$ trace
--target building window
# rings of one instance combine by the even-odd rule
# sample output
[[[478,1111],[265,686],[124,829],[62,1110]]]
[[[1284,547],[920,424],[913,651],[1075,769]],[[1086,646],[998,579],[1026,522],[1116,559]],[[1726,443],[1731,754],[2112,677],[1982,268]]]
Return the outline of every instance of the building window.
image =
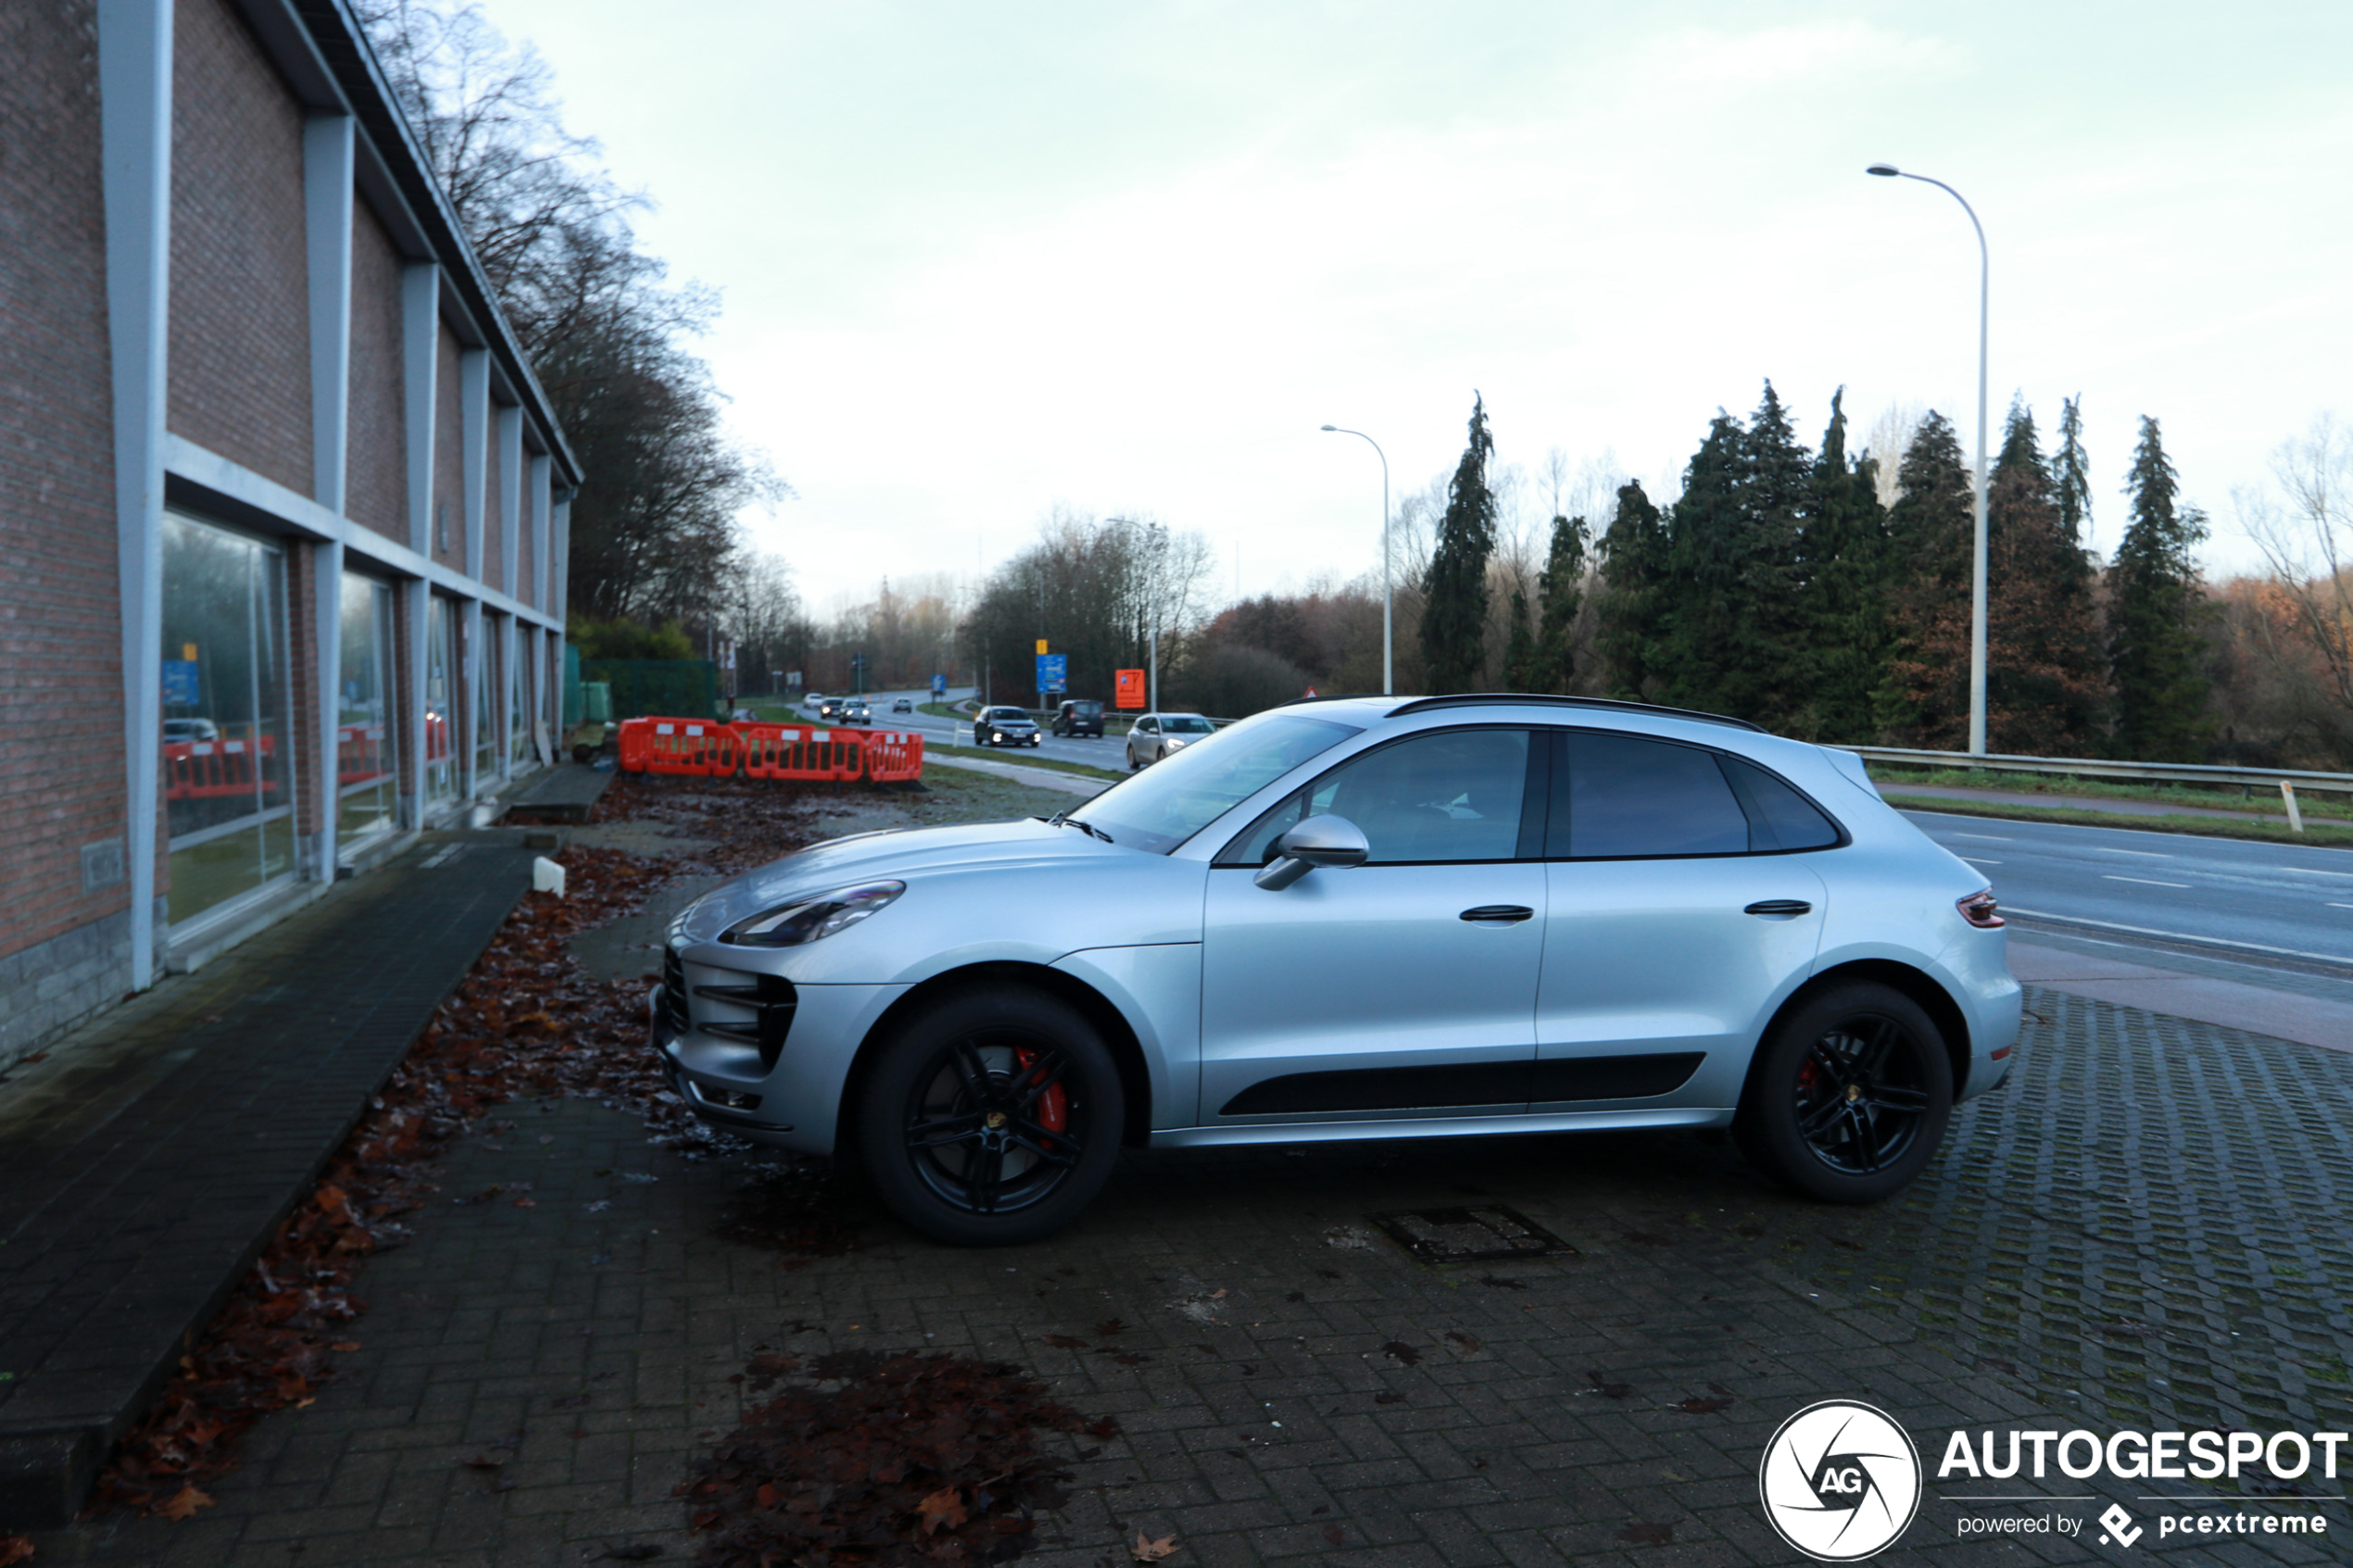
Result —
[[[532,629],[517,624],[513,638],[510,645],[508,695],[509,728],[509,753],[510,761],[517,769],[529,769],[535,760],[531,736],[526,668],[529,662],[527,639],[535,633]]]
[[[336,751],[338,789],[338,840],[355,841],[395,827],[397,819],[398,730],[393,698],[394,596],[390,586],[347,571],[342,578],[340,596],[341,683]]]
[[[170,856],[168,919],[174,926],[245,899],[293,874],[296,864],[293,808],[295,773],[283,552],[271,546],[168,512],[162,540],[163,772]]]
[[[498,771],[498,714],[497,671],[497,643],[494,619],[486,613],[477,615],[472,622],[477,646],[470,650],[472,708],[476,787],[478,794]]]
[[[427,661],[424,725],[425,795],[429,804],[447,803],[456,799],[458,784],[455,771],[455,709],[453,607],[450,601],[436,595],[429,597],[427,615]]]

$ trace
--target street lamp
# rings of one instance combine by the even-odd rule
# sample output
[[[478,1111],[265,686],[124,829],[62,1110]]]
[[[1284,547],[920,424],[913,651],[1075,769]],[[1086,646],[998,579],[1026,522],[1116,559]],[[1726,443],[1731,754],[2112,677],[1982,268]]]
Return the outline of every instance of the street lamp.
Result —
[[[1383,696],[1393,695],[1393,595],[1390,534],[1389,478],[1385,454],[1375,440],[1363,433],[1327,423],[1320,427],[1323,432],[1354,434],[1367,441],[1379,458],[1383,479],[1383,494],[1381,534],[1383,553],[1384,614],[1383,627]]]
[[[1970,755],[1984,756],[1987,746],[1987,607],[1989,540],[1987,508],[1987,332],[1990,278],[1990,257],[1982,225],[1970,205],[1953,187],[1931,177],[1906,172],[1884,162],[1869,165],[1866,173],[1880,177],[1909,179],[1937,186],[1957,200],[1970,220],[1981,247],[1981,315],[1977,438],[1974,489],[1969,746]]]

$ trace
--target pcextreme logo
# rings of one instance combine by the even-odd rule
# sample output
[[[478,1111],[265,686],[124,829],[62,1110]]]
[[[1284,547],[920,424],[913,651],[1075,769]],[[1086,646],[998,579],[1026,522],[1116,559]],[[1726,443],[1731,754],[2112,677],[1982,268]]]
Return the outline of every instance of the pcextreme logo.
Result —
[[[1782,1424],[1766,1447],[1759,1472],[1760,1497],[1768,1519],[1793,1548],[1818,1561],[1842,1562],[1868,1558],[1894,1542],[1913,1522],[1922,1495],[1922,1465],[1911,1438],[1896,1422],[1875,1407],[1849,1400],[1824,1400],[1800,1411]]]

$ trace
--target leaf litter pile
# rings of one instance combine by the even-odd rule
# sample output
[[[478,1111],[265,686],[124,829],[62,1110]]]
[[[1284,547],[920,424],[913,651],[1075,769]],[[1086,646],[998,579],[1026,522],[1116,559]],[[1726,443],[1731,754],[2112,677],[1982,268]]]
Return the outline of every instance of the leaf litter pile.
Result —
[[[902,1568],[1004,1562],[1035,1544],[1035,1514],[1060,1506],[1072,1461],[1092,1458],[1098,1449],[1052,1452],[1040,1438],[1050,1432],[1111,1438],[1118,1428],[1045,1399],[1045,1388],[1014,1365],[938,1354],[859,1352],[824,1355],[807,1363],[812,1382],[749,1411],[710,1458],[698,1459],[679,1493],[687,1502],[690,1528],[704,1537],[697,1560],[701,1568],[775,1568],[779,1565]],[[793,1369],[792,1358],[767,1358],[775,1372]]]
[[[744,871],[801,847],[810,815],[804,791],[770,785],[725,790],[698,779],[688,806],[637,780],[615,779],[596,820],[709,822],[711,797],[724,797],[724,837],[688,857],[653,859],[575,844],[556,857],[567,870],[567,897],[527,892],[360,1118],[309,1198],[294,1211],[102,1471],[84,1518],[117,1508],[182,1521],[212,1502],[202,1485],[237,1468],[237,1440],[267,1413],[311,1403],[338,1353],[359,1349],[349,1325],[367,1310],[352,1290],[359,1261],[409,1238],[398,1217],[419,1209],[435,1189],[430,1164],[440,1149],[495,1108],[520,1098],[587,1097],[642,1115],[652,1141],[692,1158],[736,1146],[700,1123],[671,1090],[644,1042],[645,980],[602,983],[573,962],[567,939],[637,909],[661,884],[684,873]]]

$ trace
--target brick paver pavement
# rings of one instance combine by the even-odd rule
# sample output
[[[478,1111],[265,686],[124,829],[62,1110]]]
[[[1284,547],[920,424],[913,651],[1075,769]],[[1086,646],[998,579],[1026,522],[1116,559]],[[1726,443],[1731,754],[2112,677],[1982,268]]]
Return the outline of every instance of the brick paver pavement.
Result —
[[[674,1486],[756,1395],[736,1380],[760,1350],[938,1348],[1023,1362],[1068,1403],[1122,1424],[1041,1531],[1038,1568],[1113,1568],[1137,1530],[1179,1537],[1175,1567],[1249,1568],[1301,1557],[1446,1568],[1579,1562],[1727,1564],[1802,1561],[1768,1528],[1756,1502],[1757,1456],[1777,1424],[1813,1399],[1847,1396],[1881,1404],[1910,1430],[1931,1470],[1927,1500],[1888,1562],[2339,1562],[2353,1530],[2340,1482],[2283,1499],[2175,1483],[2208,1512],[2323,1514],[2330,1537],[2160,1542],[2144,1483],[2043,1481],[2001,1487],[2090,1500],[1966,1510],[1931,1474],[1955,1424],[2102,1429],[2146,1419],[2343,1429],[2347,1218],[2348,1058],[2038,990],[2017,1084],[1963,1114],[1940,1165],[1905,1200],[1869,1212],[1810,1207],[1761,1184],[1722,1143],[1677,1134],[1133,1153],[1081,1225],[1050,1243],[998,1252],[951,1252],[847,1199],[862,1244],[840,1257],[788,1258],[719,1235],[732,1209],[779,1169],[756,1156],[694,1161],[649,1147],[633,1116],[579,1101],[522,1105],[456,1151],[413,1244],[370,1264],[359,1350],[315,1405],[263,1423],[213,1508],[183,1526],[120,1516],[40,1539],[41,1562],[579,1564],[630,1544],[692,1555]],[[1427,1267],[1371,1228],[1374,1212],[1504,1201],[1576,1246],[1574,1257]],[[1959,1539],[1957,1521],[1983,1513],[2074,1518],[2082,1535]],[[2132,1549],[2099,1544],[2094,1515],[2119,1500],[2149,1530]]]

